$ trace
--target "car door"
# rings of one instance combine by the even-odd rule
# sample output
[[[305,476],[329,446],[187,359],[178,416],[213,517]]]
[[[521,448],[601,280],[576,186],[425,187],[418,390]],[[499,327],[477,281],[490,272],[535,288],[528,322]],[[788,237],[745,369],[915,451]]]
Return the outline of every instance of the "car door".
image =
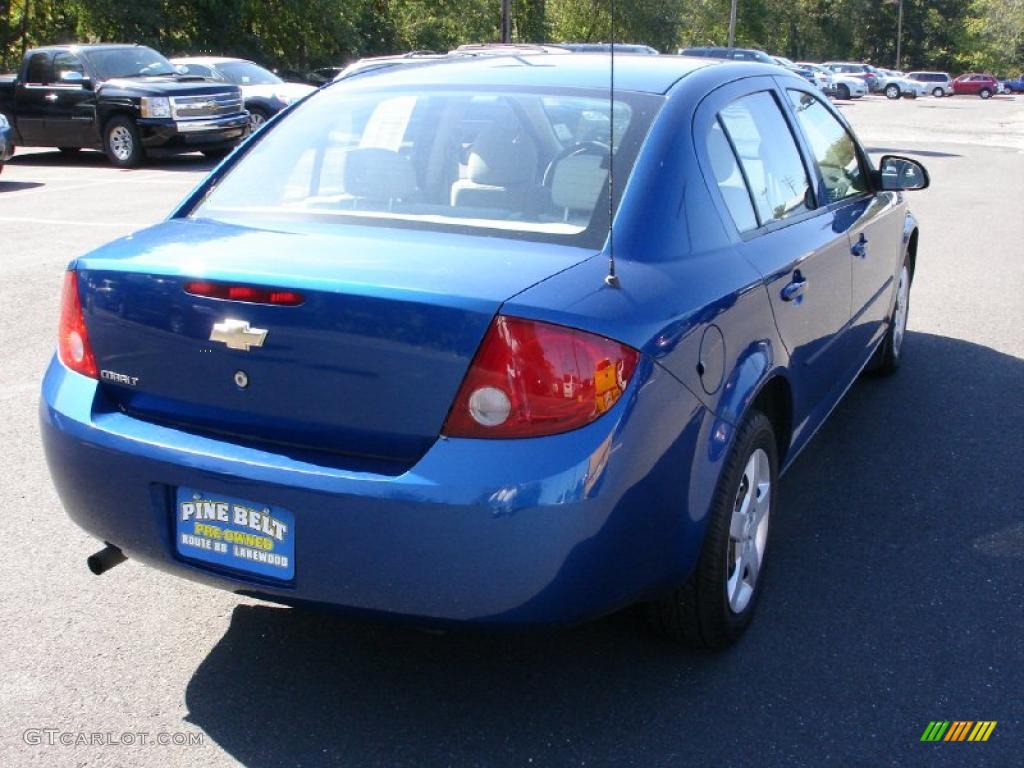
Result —
[[[833,225],[849,237],[848,256],[852,269],[851,314],[849,333],[850,365],[859,366],[876,341],[890,310],[894,281],[902,256],[903,225],[905,214],[902,198],[898,193],[875,190],[868,158],[841,117],[822,99],[808,89],[786,84],[786,93],[798,127],[817,172],[818,197],[834,215]]]
[[[809,411],[820,407],[825,413],[842,391],[839,382],[848,354],[844,337],[850,316],[851,270],[848,237],[836,223],[836,211],[819,206],[807,167],[772,77],[749,78],[719,89],[702,103],[695,120],[694,133],[706,153],[708,183],[717,189],[723,221],[732,222],[736,229],[737,249],[763,275],[778,331],[790,355],[795,393]]]
[[[50,142],[58,146],[76,147],[89,146],[97,143],[96,110],[96,99],[92,84],[81,60],[70,51],[58,51],[53,58],[53,82],[50,89],[57,97],[50,104],[46,122],[46,131]]]
[[[30,56],[25,72],[16,89],[16,115],[17,127],[23,144],[28,146],[48,144],[45,123],[54,102],[57,98],[51,87],[53,74],[52,65],[52,51],[38,51]]]

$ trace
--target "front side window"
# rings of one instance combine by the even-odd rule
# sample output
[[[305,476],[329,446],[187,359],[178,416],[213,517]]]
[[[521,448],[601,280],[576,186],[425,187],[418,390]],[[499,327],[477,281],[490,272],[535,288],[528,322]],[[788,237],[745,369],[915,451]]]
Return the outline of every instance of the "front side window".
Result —
[[[808,176],[793,136],[775,98],[768,92],[759,92],[736,100],[720,112],[720,120],[739,157],[761,225],[798,215],[813,209],[813,196]]]
[[[607,192],[610,118],[607,95],[587,92],[444,90],[357,90],[335,87],[318,93],[262,138],[214,188],[191,215],[257,225],[271,218],[281,221],[314,221],[397,227],[488,230],[491,235],[591,244],[607,234]],[[630,94],[614,101],[614,134],[616,191],[623,189],[638,148],[661,99]]]
[[[67,52],[60,52],[55,55],[53,67],[56,81],[61,81],[66,73],[75,72],[85,77],[84,69],[80,60],[72,54]]]
[[[809,143],[817,166],[821,174],[828,203],[863,194],[868,191],[868,176],[861,164],[854,141],[845,128],[817,98],[807,92],[789,89],[788,94],[802,131]]]

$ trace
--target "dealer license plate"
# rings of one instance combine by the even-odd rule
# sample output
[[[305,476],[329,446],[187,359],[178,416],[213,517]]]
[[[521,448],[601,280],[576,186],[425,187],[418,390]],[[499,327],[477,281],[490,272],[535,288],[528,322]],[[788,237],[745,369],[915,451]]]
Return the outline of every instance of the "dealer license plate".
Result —
[[[176,492],[175,519],[175,536],[177,553],[187,558],[276,579],[288,581],[294,578],[294,515],[288,510],[229,496],[180,487]]]

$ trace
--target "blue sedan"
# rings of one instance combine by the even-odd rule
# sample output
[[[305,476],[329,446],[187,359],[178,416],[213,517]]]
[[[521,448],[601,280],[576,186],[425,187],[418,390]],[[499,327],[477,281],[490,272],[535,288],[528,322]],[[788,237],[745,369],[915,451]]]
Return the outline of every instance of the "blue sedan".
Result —
[[[680,641],[718,649],[736,640],[752,618],[778,503],[778,481],[863,369],[894,372],[901,360],[919,234],[902,192],[928,185],[927,172],[913,160],[887,155],[876,169],[844,120],[813,85],[779,67],[681,57],[616,56],[615,89],[609,92],[609,57],[601,53],[553,57],[492,57],[400,70],[327,86],[252,138],[212,173],[167,221],[73,260],[65,276],[58,349],[42,384],[41,422],[51,474],[70,518],[107,545],[87,562],[99,574],[128,557],[195,581],[285,604],[316,604],[428,623],[548,624],[581,621],[642,601],[657,626]]]

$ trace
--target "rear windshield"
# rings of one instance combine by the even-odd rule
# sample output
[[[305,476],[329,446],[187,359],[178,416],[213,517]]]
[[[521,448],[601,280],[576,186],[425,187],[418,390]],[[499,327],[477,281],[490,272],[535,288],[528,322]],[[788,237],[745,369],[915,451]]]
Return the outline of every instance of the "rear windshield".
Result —
[[[433,229],[488,230],[490,235],[591,245],[604,242],[608,218],[609,142],[615,147],[615,191],[621,191],[661,97],[616,93],[612,116],[607,94],[578,91],[467,89],[367,90],[338,85],[320,92],[267,132],[192,212],[193,216],[260,226],[272,221],[310,220]]]
[[[261,85],[280,84],[284,81],[273,73],[251,62],[244,61],[228,62],[218,64],[217,68],[228,81],[240,85]]]

